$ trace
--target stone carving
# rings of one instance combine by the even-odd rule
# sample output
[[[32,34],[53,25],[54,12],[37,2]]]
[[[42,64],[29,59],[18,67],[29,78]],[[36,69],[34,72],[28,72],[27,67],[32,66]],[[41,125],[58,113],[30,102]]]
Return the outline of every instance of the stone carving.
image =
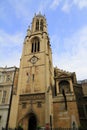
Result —
[[[40,100],[45,99],[45,94],[43,93],[41,94],[34,94],[28,95],[30,94],[24,95],[20,95],[20,101],[33,100]]]

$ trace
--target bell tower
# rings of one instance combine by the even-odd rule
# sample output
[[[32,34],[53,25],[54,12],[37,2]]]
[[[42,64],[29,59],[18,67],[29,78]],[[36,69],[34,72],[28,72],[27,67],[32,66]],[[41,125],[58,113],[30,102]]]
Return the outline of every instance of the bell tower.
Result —
[[[54,77],[53,67],[52,60],[52,53],[50,43],[50,41],[47,30],[47,25],[45,16],[44,16],[39,13],[38,15],[35,14],[34,18],[33,18],[31,27],[28,28],[26,37],[25,37],[23,46],[23,50],[20,62],[20,68],[18,85],[19,91],[19,102],[18,119],[18,123],[20,124],[22,120],[22,122],[24,129],[28,129],[29,123],[29,118],[30,120],[29,114],[31,113],[35,114],[36,120],[37,118],[36,125],[38,125],[45,126],[47,122],[47,124],[52,125],[52,111],[53,113],[52,106],[52,90],[54,83],[53,77]],[[24,110],[22,105],[27,104],[24,106],[26,106]],[[24,124],[26,123],[27,125],[25,126]]]

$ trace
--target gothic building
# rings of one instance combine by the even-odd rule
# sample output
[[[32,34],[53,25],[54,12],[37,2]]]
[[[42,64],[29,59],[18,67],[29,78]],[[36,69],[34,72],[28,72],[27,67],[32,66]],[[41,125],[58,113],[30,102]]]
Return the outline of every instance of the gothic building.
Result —
[[[59,70],[58,68],[54,68],[53,66],[52,59],[52,52],[49,38],[47,28],[46,18],[40,14],[36,15],[35,15],[32,21],[32,25],[31,28],[28,28],[26,37],[25,38],[24,43],[23,50],[20,62],[20,68],[19,72],[18,87],[17,91],[18,95],[18,105],[18,112],[16,115],[17,122],[17,126],[21,125],[24,129],[25,130],[29,129],[30,130],[34,130],[39,126],[44,127],[47,125],[52,128],[56,128],[61,127],[69,128],[74,126],[77,127],[79,126],[79,118],[77,106],[75,93],[74,91],[74,87],[77,83],[75,73],[71,73]]]
[[[32,21],[32,26],[28,28],[27,33],[27,34],[24,40],[23,47],[22,55],[20,61],[20,65],[18,79],[18,84],[16,88],[17,89],[12,89],[14,90],[11,107],[9,119],[8,127],[13,128],[20,126],[25,130],[36,130],[37,127],[41,127],[60,128],[58,127],[64,128],[68,128],[79,127],[80,125],[78,109],[78,106],[76,92],[77,88],[80,88],[77,82],[75,73],[72,73],[61,70],[56,67],[55,69],[53,66],[52,55],[51,44],[50,46],[50,41],[47,29],[47,25],[45,16],[38,14],[39,15],[35,15]]]
[[[52,90],[54,86],[54,70],[52,62],[52,55],[49,38],[47,30],[46,20],[45,17],[40,14],[38,14],[33,18],[31,30],[30,27],[27,31],[27,36],[25,37],[22,55],[20,63],[19,79],[18,84],[19,98],[19,102],[17,119],[18,119],[17,123],[22,125],[24,129],[34,129],[38,126],[45,126],[46,123],[50,123],[50,119],[53,125],[53,107]]]

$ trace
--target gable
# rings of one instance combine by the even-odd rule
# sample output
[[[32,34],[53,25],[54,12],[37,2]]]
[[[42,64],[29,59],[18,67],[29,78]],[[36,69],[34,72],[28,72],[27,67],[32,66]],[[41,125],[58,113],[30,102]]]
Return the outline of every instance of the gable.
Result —
[[[69,77],[70,77],[70,74],[66,74],[62,73],[58,75],[58,78]]]

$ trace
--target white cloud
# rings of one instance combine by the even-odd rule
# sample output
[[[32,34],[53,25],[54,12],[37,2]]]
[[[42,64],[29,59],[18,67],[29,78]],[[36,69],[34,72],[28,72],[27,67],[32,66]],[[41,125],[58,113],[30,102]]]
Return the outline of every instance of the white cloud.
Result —
[[[0,63],[0,67],[5,67],[6,66],[10,67],[15,66],[19,67],[20,63],[21,53],[17,50],[13,50],[9,52],[8,51],[8,47],[7,50],[3,53],[5,54],[1,53],[0,54],[0,58],[1,62]],[[8,55],[8,53],[9,53],[9,54]]]
[[[64,42],[64,50],[61,55],[56,53],[54,53],[53,58],[55,67],[56,65],[59,66],[59,68],[65,69],[67,71],[71,71],[71,72],[75,71],[78,79],[83,79],[87,77],[87,59],[86,61],[87,57],[87,26],[85,26],[85,27],[81,29],[75,33],[70,37],[65,39]],[[60,44],[62,44],[61,42]]]
[[[82,9],[87,7],[87,0],[53,0],[53,1],[50,6],[51,9],[56,9],[59,5],[61,7],[62,11],[66,12],[67,14],[73,7],[74,6],[78,7],[78,9]]]
[[[51,9],[56,9],[59,5],[61,1],[62,0],[53,0],[52,4],[50,6]]]
[[[49,9],[50,5],[50,4],[52,0],[49,0],[45,1],[41,0],[39,4],[38,5],[37,12],[36,13],[40,12],[43,13]]]
[[[79,9],[83,9],[83,8],[87,7],[87,0],[73,0],[73,3],[79,7]]]
[[[77,6],[79,10],[80,8],[80,10],[87,7],[87,0],[75,0],[69,1],[71,0],[65,0],[65,3],[63,4],[62,11],[67,12],[69,12],[72,7],[73,9],[73,6]],[[62,2],[63,2],[63,1],[62,0]]]
[[[32,13],[31,6],[32,6],[31,1],[27,0],[21,0],[21,2],[17,1],[19,0],[15,0],[11,1],[13,0],[8,0],[9,4],[10,5],[13,12],[13,15],[14,13],[17,18],[21,18],[23,22],[24,20],[27,21],[32,17]]]
[[[72,6],[72,2],[70,2],[67,0],[65,2],[65,4],[64,2],[62,9],[61,7],[62,11],[63,11],[67,13],[71,11],[70,10]]]
[[[24,37],[22,33],[10,34],[8,34],[2,30],[0,30],[0,57],[1,63],[0,61],[0,66],[7,66],[5,65],[10,66],[15,66],[13,65],[18,66],[19,65],[20,59],[21,54],[22,50],[23,41]]]
[[[18,45],[16,46],[20,45],[23,40],[23,35],[24,37],[23,33],[9,34],[5,32],[2,30],[0,30],[0,46],[7,46],[12,47],[10,46],[14,46]]]
[[[54,33],[51,37],[51,44],[54,52],[56,52],[58,50],[60,46],[60,42],[59,39],[60,41],[59,37],[55,34]],[[55,43],[56,40],[57,46]],[[56,51],[55,51],[55,50],[56,50]]]
[[[7,0],[5,1],[1,1],[0,4],[0,21],[6,24],[7,25],[9,25],[11,27],[12,26],[14,21],[16,22],[16,20],[20,20],[20,26],[21,24],[21,23],[25,24],[29,22],[30,24],[33,13],[34,12],[32,7],[33,3],[32,1],[28,0],[21,0],[21,2],[20,2],[17,0]]]

